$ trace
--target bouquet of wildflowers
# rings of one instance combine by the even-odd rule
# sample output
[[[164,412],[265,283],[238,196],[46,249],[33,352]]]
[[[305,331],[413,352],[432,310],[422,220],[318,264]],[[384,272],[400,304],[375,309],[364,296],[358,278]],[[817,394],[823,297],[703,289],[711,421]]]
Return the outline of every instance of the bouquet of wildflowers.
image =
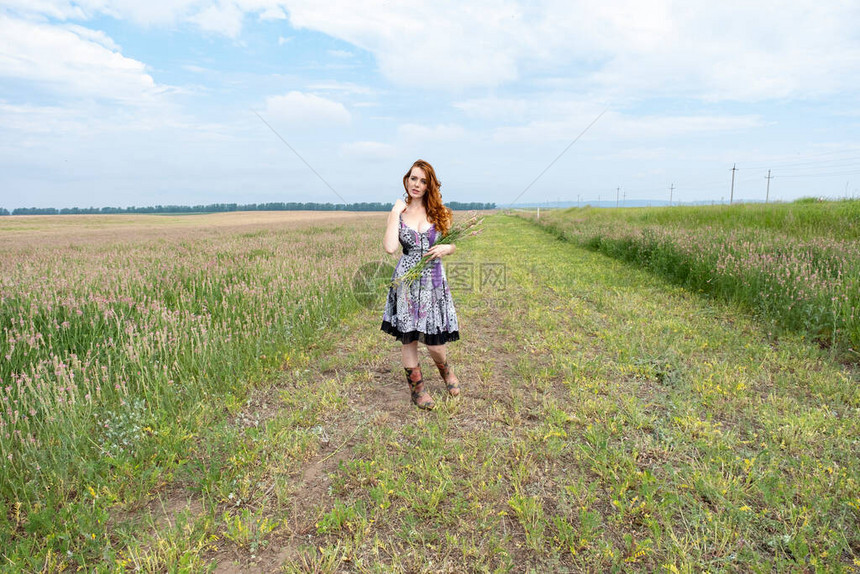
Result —
[[[478,214],[473,212],[467,220],[459,224],[453,225],[447,234],[437,240],[434,245],[441,245],[458,243],[467,238],[479,235],[483,230],[482,226],[484,219],[478,219]],[[394,279],[391,284],[392,287],[396,287],[403,283],[410,285],[415,281],[419,279],[424,271],[433,260],[426,254],[415,266],[401,276]]]

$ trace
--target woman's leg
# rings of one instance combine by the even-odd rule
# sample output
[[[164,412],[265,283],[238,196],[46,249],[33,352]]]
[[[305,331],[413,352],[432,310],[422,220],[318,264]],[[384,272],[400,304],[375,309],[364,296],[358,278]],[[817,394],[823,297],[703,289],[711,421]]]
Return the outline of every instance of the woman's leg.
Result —
[[[414,342],[402,345],[402,363],[404,368],[411,368],[418,365],[418,341],[414,341]]]
[[[403,364],[406,374],[407,382],[410,388],[412,402],[421,409],[432,409],[435,405],[431,397],[424,387],[423,378],[418,361],[418,341],[411,343],[402,345],[402,358]]]
[[[444,344],[435,346],[427,345],[427,348],[443,379],[446,384],[448,391],[451,396],[457,396],[460,394],[459,381],[455,374],[451,370],[447,362],[446,355],[446,348]]]

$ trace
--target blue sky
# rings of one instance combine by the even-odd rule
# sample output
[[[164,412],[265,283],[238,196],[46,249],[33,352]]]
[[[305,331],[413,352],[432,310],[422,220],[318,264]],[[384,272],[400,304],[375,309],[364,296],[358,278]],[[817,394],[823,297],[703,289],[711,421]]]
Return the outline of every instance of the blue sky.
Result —
[[[736,163],[735,199],[764,200],[768,169],[772,170],[771,199],[788,200],[803,196],[860,196],[860,1],[786,2],[555,1],[395,2],[386,1],[196,0],[1,0],[0,13],[0,207],[88,207],[229,202],[311,201],[326,202],[394,201],[402,192],[400,177],[417,157],[435,164],[446,201],[538,202],[614,200],[618,187],[627,199],[667,200],[672,185],[674,201],[728,201],[733,167]],[[598,121],[559,158],[559,154],[599,115]],[[266,123],[314,169],[303,162]]]

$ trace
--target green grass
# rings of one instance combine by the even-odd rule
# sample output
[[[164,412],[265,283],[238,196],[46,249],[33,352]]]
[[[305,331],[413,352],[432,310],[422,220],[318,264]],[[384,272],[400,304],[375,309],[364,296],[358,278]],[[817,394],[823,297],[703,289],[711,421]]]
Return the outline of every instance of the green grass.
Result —
[[[801,239],[824,237],[847,240],[860,239],[860,200],[822,201],[806,199],[790,203],[717,205],[713,206],[679,206],[650,208],[599,209],[587,208],[566,210],[572,217],[587,220],[589,224],[628,225],[638,227],[651,225],[687,228],[691,229],[709,227],[731,230],[740,229],[764,230]]]
[[[802,333],[850,361],[860,358],[860,253],[856,239],[860,229],[860,201],[802,202],[793,204],[598,210],[588,208],[545,212],[538,222],[564,239],[651,270],[688,289],[738,303],[772,325],[772,330],[787,329]]]

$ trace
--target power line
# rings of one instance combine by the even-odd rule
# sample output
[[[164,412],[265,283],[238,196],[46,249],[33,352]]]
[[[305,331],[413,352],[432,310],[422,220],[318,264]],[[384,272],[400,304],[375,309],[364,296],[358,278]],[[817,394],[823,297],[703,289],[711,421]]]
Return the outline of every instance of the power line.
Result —
[[[345,203],[347,203],[345,199],[310,165],[275,129],[256,111],[252,110],[265,125],[290,149],[327,187]]]
[[[821,173],[821,169],[826,173],[833,170],[846,169],[860,169],[860,160],[828,165],[811,165],[805,166],[791,165],[781,166],[777,164],[768,167],[768,169],[777,168],[787,171],[794,171],[807,172],[813,175],[817,173]],[[739,171],[758,171],[764,168],[750,168],[738,168]]]
[[[555,158],[532,180],[532,182],[527,185],[514,200],[510,202],[510,207],[537,182],[544,174],[548,170],[591,128],[608,110],[608,107],[594,118],[591,123],[586,126]]]
[[[853,171],[842,172],[822,173],[798,174],[779,175],[780,178],[793,178],[816,177],[828,177],[848,175],[855,175],[860,174],[860,170],[855,170]]]
[[[773,158],[770,160],[753,160],[749,163],[744,164],[743,169],[752,169],[777,168],[798,166],[815,165],[835,162],[854,161],[860,161],[860,156],[856,155],[858,150],[838,150],[840,151],[827,152],[799,157],[795,159],[781,159]],[[814,159],[833,155],[842,155],[845,157],[837,157],[830,159]]]

